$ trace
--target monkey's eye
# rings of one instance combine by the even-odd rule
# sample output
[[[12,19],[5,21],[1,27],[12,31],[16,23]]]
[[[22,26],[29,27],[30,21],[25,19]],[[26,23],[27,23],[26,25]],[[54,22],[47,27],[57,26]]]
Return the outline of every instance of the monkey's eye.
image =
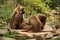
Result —
[[[23,12],[21,11],[18,13],[21,14]]]

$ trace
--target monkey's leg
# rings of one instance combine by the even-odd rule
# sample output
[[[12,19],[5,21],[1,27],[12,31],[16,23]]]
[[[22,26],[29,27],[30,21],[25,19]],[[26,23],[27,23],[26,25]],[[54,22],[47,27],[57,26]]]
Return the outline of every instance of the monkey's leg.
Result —
[[[11,26],[11,29],[15,29],[16,27],[13,23]]]
[[[15,29],[16,27],[16,21],[15,20],[13,21],[12,19],[10,23],[11,29]]]
[[[32,25],[31,25],[25,30],[21,32],[27,32],[31,30],[32,30]]]

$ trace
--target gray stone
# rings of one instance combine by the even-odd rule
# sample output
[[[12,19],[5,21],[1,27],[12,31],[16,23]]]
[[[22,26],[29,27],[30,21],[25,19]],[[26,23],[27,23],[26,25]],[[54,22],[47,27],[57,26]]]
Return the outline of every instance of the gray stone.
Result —
[[[60,35],[60,29],[59,29],[55,31],[57,32],[56,33]]]
[[[53,33],[48,33],[46,36],[47,39],[49,39],[53,37]]]
[[[6,37],[2,37],[2,40],[14,40],[16,39]]]
[[[4,33],[8,32],[7,29],[0,29],[0,34],[4,34]]]
[[[34,35],[32,36],[38,40],[45,40],[45,35],[41,34],[41,35],[36,36],[38,35]]]
[[[59,34],[55,32],[54,34],[53,32],[53,36],[58,36]]]
[[[42,30],[48,32],[52,32],[53,30],[54,29],[50,26],[45,25],[44,29]]]
[[[26,39],[29,40],[37,40],[34,38],[32,39]]]

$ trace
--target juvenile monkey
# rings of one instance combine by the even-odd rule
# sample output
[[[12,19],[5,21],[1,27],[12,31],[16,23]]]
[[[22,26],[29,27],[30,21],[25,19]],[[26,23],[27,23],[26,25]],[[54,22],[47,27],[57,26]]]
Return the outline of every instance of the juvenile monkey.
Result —
[[[25,11],[24,12],[24,7],[22,6],[17,6],[19,7],[15,8],[12,14],[13,14],[10,21],[10,25],[12,29],[19,29],[20,28],[20,24],[24,21],[23,16],[23,15]]]

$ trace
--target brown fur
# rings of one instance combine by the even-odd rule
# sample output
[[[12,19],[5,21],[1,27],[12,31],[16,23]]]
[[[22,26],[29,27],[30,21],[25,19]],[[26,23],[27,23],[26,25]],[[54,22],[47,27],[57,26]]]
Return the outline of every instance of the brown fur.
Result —
[[[38,17],[39,18],[41,23],[42,23],[42,25],[41,29],[43,30],[46,23],[46,20],[47,18],[45,14],[39,14]]]
[[[15,9],[13,12],[13,14],[10,21],[10,25],[12,29],[19,29],[20,27],[21,22],[22,23],[24,19],[23,20],[24,8],[25,7],[19,6],[16,8]]]
[[[41,23],[39,19],[37,19],[39,18],[33,15],[31,15],[29,19],[29,25],[33,25],[26,30],[29,31],[31,30],[33,32],[38,32],[42,29],[40,29],[42,24]]]
[[[38,32],[40,31],[41,33],[42,31],[43,30],[46,23],[46,16],[47,15],[41,14],[37,16],[31,15],[29,19],[29,23],[30,27],[28,27],[26,31]]]
[[[20,27],[21,25],[21,29],[27,29],[31,26],[29,25],[25,22],[24,22],[22,23],[21,23]]]

